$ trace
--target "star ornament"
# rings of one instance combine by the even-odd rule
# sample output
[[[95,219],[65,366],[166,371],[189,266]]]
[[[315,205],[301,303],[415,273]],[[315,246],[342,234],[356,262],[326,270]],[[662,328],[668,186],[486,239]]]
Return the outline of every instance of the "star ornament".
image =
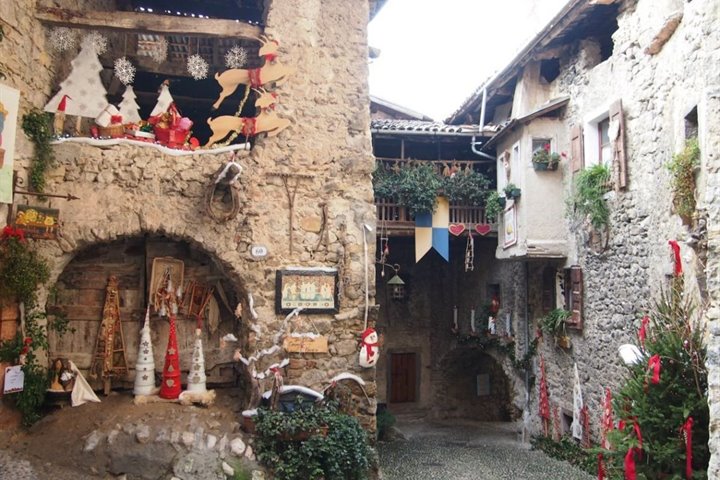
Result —
[[[177,350],[172,347],[167,350],[168,355],[175,355]]]

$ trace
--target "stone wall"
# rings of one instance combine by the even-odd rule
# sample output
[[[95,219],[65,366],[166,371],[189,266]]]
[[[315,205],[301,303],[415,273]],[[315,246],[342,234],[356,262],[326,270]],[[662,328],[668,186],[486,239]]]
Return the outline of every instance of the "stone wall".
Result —
[[[569,95],[571,99],[564,119],[567,127],[587,120],[588,116],[607,107],[613,100],[622,99],[625,119],[629,182],[628,189],[607,194],[611,212],[609,246],[603,253],[593,253],[581,235],[573,236],[575,244],[565,266],[577,264],[583,268],[585,327],[581,333],[572,335],[573,347],[570,352],[558,351],[546,342],[540,349],[546,360],[551,401],[565,408],[572,406],[572,364],[577,363],[593,430],[598,432],[602,388],[618,388],[625,373],[616,350],[620,344],[635,342],[639,319],[668,284],[669,238],[681,242],[687,291],[699,299],[700,287],[696,279],[703,276],[703,268],[694,250],[684,243],[690,233],[671,209],[670,178],[665,166],[685,143],[684,119],[694,106],[698,109],[702,168],[698,187],[699,209],[717,209],[717,184],[711,185],[717,170],[716,142],[718,116],[717,101],[709,91],[715,91],[720,71],[717,54],[720,36],[716,27],[720,2],[713,0],[682,2],[654,2],[641,0],[627,3],[618,18],[619,28],[613,35],[614,51],[609,59],[596,65],[588,60],[592,55],[592,43],[584,42],[561,59],[561,73],[550,96]],[[684,12],[681,24],[659,54],[652,56],[643,51],[660,30],[666,17],[676,9]],[[537,302],[541,268],[540,264],[531,273],[531,297]],[[531,307],[533,320],[542,316],[537,303]],[[717,318],[717,306],[706,311],[709,321]],[[710,354],[709,367],[718,368],[717,356]],[[537,394],[534,390],[532,413],[537,417]],[[717,298],[715,280],[709,286],[712,298]],[[718,386],[715,380],[710,399],[717,398]],[[717,409],[713,408],[713,429],[717,430]],[[717,214],[708,221],[716,231]],[[710,260],[707,273],[710,279],[713,271]],[[714,433],[713,444],[717,443],[718,433]],[[567,143],[561,150],[570,151]],[[535,419],[536,432],[540,425]]]
[[[284,316],[275,314],[275,271],[284,267],[337,267],[340,273],[340,312],[336,315],[300,316],[290,328],[297,331],[317,330],[329,336],[330,354],[293,355],[297,368],[289,369],[286,381],[320,389],[331,376],[343,371],[355,371],[365,378],[371,402],[363,408],[365,424],[374,429],[374,371],[358,368],[356,345],[363,328],[365,289],[363,241],[365,223],[370,227],[368,257],[373,259],[375,214],[370,176],[374,166],[370,142],[366,28],[368,16],[368,2],[356,2],[307,0],[273,2],[268,12],[267,32],[279,40],[282,60],[298,70],[279,90],[282,98],[278,115],[292,119],[292,126],[277,137],[258,139],[252,152],[242,152],[238,160],[243,167],[240,192],[241,210],[237,218],[226,224],[215,223],[204,211],[203,194],[227,160],[227,155],[173,157],[140,147],[118,146],[105,149],[68,142],[53,147],[58,161],[49,176],[47,191],[75,194],[80,200],[69,203],[54,201],[53,206],[61,209],[62,237],[57,241],[35,244],[52,265],[51,286],[78,252],[91,245],[142,236],[162,236],[187,243],[210,258],[233,285],[244,307],[243,323],[253,331],[247,338],[249,352],[271,346],[274,333],[281,327]],[[58,84],[52,73],[61,59],[51,53],[44,39],[44,29],[33,17],[34,2],[1,2],[0,15],[8,37],[0,45],[0,56],[12,59],[7,82],[22,91],[21,115],[31,107],[42,107]],[[299,180],[294,203],[294,250],[289,252],[288,200],[281,177],[271,175],[278,172],[310,175]],[[32,147],[18,128],[17,168],[25,178]],[[257,261],[249,252],[252,245],[266,245],[269,255]],[[374,271],[372,259],[369,263],[369,303],[374,304]],[[249,314],[248,293],[253,295],[256,320]],[[291,192],[295,179],[289,178]]]

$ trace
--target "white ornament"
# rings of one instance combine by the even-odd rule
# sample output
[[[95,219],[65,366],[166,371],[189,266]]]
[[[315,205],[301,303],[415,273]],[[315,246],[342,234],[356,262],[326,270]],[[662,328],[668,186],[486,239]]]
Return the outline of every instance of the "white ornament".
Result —
[[[85,45],[87,43],[93,46],[97,54],[101,55],[107,51],[108,43],[108,39],[96,31],[92,31],[84,37],[82,41],[82,45]]]
[[[643,358],[643,354],[637,346],[630,344],[624,344],[619,347],[619,354],[623,362],[628,366],[630,366],[641,362]]]
[[[63,51],[71,49],[77,44],[77,35],[75,31],[65,27],[58,27],[50,30],[49,39],[51,47],[52,48],[57,51]]]
[[[187,385],[187,391],[194,392],[206,392],[206,380],[204,356],[200,329],[196,329],[196,335],[192,357],[190,370],[188,374]]]
[[[122,57],[115,61],[114,66],[115,76],[125,85],[131,84],[133,82],[136,70],[132,64],[126,57]]]
[[[174,100],[170,93],[168,84],[164,82],[161,86],[159,95],[158,100],[155,106],[150,115],[151,116],[156,116],[161,114],[167,111]]]
[[[135,369],[136,373],[133,392],[136,395],[151,395],[155,388],[155,367],[151,336],[149,317],[149,306],[146,312],[145,321],[141,333],[136,365]]]
[[[244,67],[247,60],[247,51],[243,48],[238,45],[236,45],[226,52],[225,57],[225,63],[228,68],[240,68]]]
[[[160,37],[155,46],[149,51],[149,55],[155,62],[160,63],[164,62],[167,58],[168,43],[165,37]]]
[[[188,57],[187,64],[187,71],[195,80],[199,80],[203,79],[207,77],[208,69],[209,68],[208,64],[199,54],[194,54]]]
[[[372,328],[367,328],[362,335],[362,343],[359,355],[359,364],[365,368],[370,368],[375,366],[379,358],[379,354],[378,333]]]
[[[141,118],[139,114],[139,107],[135,100],[136,98],[132,85],[128,85],[123,95],[123,99],[119,106],[119,111],[123,118],[123,123],[136,123],[141,121]]]

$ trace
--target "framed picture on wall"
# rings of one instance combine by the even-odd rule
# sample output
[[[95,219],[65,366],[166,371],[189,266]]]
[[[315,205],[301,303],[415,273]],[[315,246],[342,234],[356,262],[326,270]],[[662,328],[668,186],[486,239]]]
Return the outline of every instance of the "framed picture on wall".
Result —
[[[283,314],[289,313],[297,308],[303,308],[303,313],[335,313],[339,312],[338,291],[338,271],[334,268],[289,268],[276,271],[276,313]]]
[[[516,208],[514,204],[508,208],[504,211],[503,218],[504,238],[504,242],[503,247],[507,248],[517,243],[517,225]]]
[[[27,237],[38,239],[57,239],[57,233],[59,222],[59,210],[55,209],[26,205],[17,205],[15,216],[15,227],[22,229]]]

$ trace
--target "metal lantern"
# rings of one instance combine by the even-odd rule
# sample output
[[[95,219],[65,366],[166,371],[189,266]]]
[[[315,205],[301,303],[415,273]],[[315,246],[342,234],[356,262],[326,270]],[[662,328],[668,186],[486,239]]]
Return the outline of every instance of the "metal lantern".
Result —
[[[398,273],[399,267],[395,265],[395,274],[387,283],[391,290],[391,298],[394,300],[403,300],[405,297],[405,282],[399,277]]]

